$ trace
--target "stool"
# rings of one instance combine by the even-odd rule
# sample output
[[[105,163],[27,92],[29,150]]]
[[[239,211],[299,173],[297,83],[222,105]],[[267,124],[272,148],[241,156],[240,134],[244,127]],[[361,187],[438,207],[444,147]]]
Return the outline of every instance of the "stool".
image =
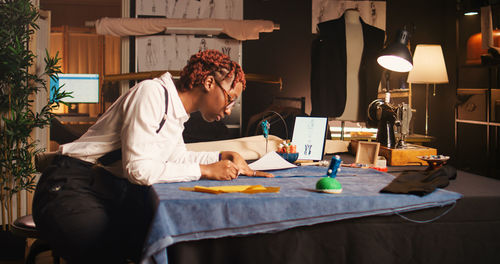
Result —
[[[35,240],[31,246],[27,257],[26,258],[26,264],[35,264],[36,256],[41,253],[47,251],[51,250],[49,244],[43,240],[39,239],[39,235],[32,217],[32,215],[28,215],[17,218],[11,226],[11,230],[13,234],[27,238],[34,238]],[[53,262],[55,264],[60,264],[59,257],[52,252]]]

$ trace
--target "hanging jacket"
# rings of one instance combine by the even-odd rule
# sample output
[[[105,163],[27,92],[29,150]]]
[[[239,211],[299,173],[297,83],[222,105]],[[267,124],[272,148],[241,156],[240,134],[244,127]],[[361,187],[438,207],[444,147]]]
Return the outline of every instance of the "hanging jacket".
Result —
[[[346,65],[347,61],[346,48],[345,20],[344,15],[338,19],[326,21],[318,24],[318,34],[312,43],[311,58],[311,90],[312,116],[319,116],[338,117],[342,115],[346,106],[346,97],[347,93],[346,88]],[[383,30],[367,24],[360,18],[362,26],[364,47],[359,70],[359,106],[363,108],[358,110],[360,121],[367,121],[367,108],[370,102],[377,98],[378,88],[382,72],[382,68],[376,61],[379,53],[383,48],[385,33]]]

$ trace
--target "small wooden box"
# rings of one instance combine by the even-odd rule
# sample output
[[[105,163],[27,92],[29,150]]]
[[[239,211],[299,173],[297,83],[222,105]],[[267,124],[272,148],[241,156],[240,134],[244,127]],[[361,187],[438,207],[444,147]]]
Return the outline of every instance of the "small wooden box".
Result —
[[[379,142],[374,142],[360,141],[358,142],[357,143],[357,147],[355,163],[360,164],[365,164],[370,166],[374,166],[376,163],[379,154],[380,144]]]
[[[379,155],[383,156],[386,158],[388,165],[393,166],[421,165],[428,165],[425,161],[419,159],[417,156],[437,155],[437,149],[421,146],[419,145],[407,144],[408,148],[400,149],[393,149],[382,146],[380,146]]]

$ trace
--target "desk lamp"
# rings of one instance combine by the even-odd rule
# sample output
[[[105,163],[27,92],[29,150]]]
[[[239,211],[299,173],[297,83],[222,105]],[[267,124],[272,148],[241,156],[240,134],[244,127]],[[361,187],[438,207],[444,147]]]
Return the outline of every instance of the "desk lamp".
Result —
[[[406,72],[410,71],[413,67],[413,62],[411,54],[407,47],[408,42],[409,34],[407,30],[403,29],[403,30],[398,31],[396,39],[385,48],[381,53],[377,59],[377,62],[383,67],[391,71],[402,72]]]
[[[398,31],[396,39],[392,42],[388,44],[377,59],[377,61],[381,66],[390,71],[403,72],[409,72],[413,67],[413,62],[411,54],[407,46],[408,44],[409,34],[407,30],[403,29]],[[391,148],[395,147],[394,123],[396,118],[395,108],[389,104],[390,95],[386,93],[386,101],[377,100],[373,101],[368,108],[369,116],[371,112],[371,119],[378,121],[377,141],[383,146]],[[390,92],[389,87],[389,74],[386,75],[387,90]]]
[[[427,45],[421,44],[416,46],[414,58],[414,68],[409,73],[407,81],[410,83],[410,88],[412,83],[421,84],[426,84],[426,93],[425,102],[426,106],[425,123],[425,135],[428,135],[429,107],[428,98],[429,88],[429,84],[434,84],[434,90],[433,94],[435,97],[435,90],[436,84],[443,83],[448,83],[448,77],[441,45]]]

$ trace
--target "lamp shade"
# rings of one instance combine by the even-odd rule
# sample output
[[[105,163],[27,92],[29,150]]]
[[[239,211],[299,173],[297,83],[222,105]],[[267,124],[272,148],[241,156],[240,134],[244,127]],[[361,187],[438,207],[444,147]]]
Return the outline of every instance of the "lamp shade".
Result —
[[[416,46],[416,48],[413,59],[413,69],[409,72],[408,79],[407,78],[408,83],[421,83],[419,84],[432,83],[436,84],[439,83],[448,83],[448,77],[443,54],[442,49],[440,45],[433,45],[421,44]]]
[[[388,45],[381,53],[379,57],[377,58],[377,62],[383,67],[389,70],[399,72],[407,72],[411,70],[413,66],[413,63],[411,54],[407,47],[409,33],[405,30],[398,31],[397,39],[393,42]]]

